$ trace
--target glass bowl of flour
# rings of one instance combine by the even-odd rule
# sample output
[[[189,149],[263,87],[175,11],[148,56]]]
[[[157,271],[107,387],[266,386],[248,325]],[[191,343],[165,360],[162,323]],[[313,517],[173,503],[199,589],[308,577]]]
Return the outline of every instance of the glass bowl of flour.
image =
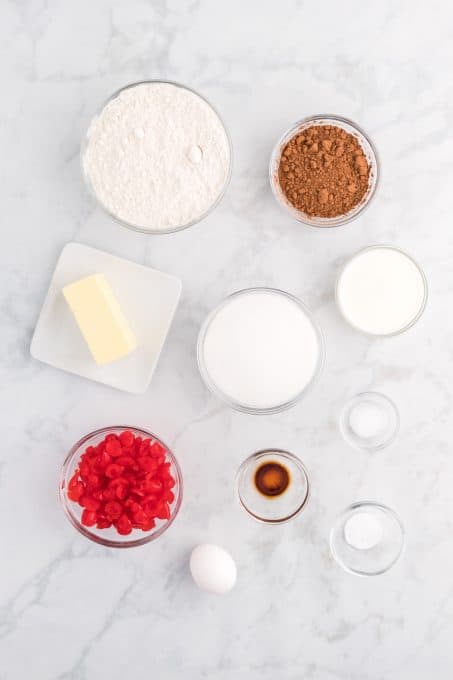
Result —
[[[125,227],[144,233],[154,234],[175,232],[193,225],[208,215],[216,206],[224,195],[231,176],[232,148],[229,134],[220,116],[206,99],[191,89],[176,82],[152,80],[130,84],[114,93],[92,119],[81,149],[81,165],[87,187],[104,211]]]

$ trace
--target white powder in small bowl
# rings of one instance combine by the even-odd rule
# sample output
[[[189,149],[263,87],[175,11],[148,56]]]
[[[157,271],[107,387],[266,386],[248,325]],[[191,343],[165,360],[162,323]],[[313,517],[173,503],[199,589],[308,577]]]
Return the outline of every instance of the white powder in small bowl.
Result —
[[[357,512],[351,515],[345,524],[344,529],[345,540],[350,546],[358,550],[368,550],[376,546],[381,542],[383,535],[383,530],[382,525],[376,516],[367,512]]]
[[[92,122],[88,131],[86,148],[83,157],[83,167],[91,189],[106,211],[127,225],[149,232],[173,231],[189,225],[203,218],[223,194],[230,174],[231,153],[229,139],[223,124],[218,115],[204,99],[192,91],[176,84],[157,82],[148,82],[127,87],[108,103]]]
[[[349,424],[352,431],[359,439],[369,440],[384,434],[389,425],[389,419],[387,414],[381,406],[369,401],[362,401],[354,405],[351,409],[349,415]]]

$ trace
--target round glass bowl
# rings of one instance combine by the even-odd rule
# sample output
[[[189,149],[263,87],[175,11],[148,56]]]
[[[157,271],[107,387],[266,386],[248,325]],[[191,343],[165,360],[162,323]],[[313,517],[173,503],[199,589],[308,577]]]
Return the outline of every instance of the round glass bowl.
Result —
[[[236,477],[236,485],[239,501],[248,514],[256,520],[268,524],[279,524],[289,521],[298,515],[305,507],[309,498],[310,488],[308,474],[302,462],[294,455],[286,451],[275,449],[266,449],[250,455],[240,466]],[[288,485],[280,495],[268,496],[259,491],[256,485],[256,474],[266,464],[275,464],[285,470],[288,476]]]
[[[411,328],[421,317],[427,304],[428,286],[424,272],[418,263],[404,251],[391,245],[373,245],[360,250],[348,260],[341,270],[336,282],[335,297],[338,310],[348,324],[356,330],[371,336],[380,337],[390,337],[404,332]]]
[[[208,316],[200,330],[197,347],[198,366],[203,380],[212,393],[236,410],[252,414],[271,414],[290,408],[305,394],[318,378],[324,359],[324,343],[322,334],[312,315],[299,299],[286,292],[270,288],[251,288],[236,292],[226,298]]]
[[[362,576],[370,576],[382,574],[389,570],[398,560],[404,547],[404,529],[400,519],[395,512],[386,506],[375,502],[364,501],[352,504],[337,518],[331,530],[330,537],[330,546],[332,554],[337,562],[345,571]]]
[[[339,424],[342,435],[347,443],[356,448],[369,451],[381,450],[391,444],[395,439],[399,430],[399,415],[397,407],[391,399],[381,393],[373,392],[363,392],[351,398],[344,406],[340,415]]]
[[[59,492],[61,502],[66,515],[73,526],[85,537],[103,546],[115,548],[127,548],[143,545],[161,536],[170,526],[178,513],[182,502],[183,484],[181,469],[175,457],[168,447],[155,435],[146,430],[128,426],[114,426],[103,428],[88,434],[77,442],[71,449],[64,462],[61,473]],[[143,438],[149,438],[161,444],[166,450],[166,462],[171,462],[170,472],[176,483],[172,490],[174,494],[174,500],[170,505],[170,518],[166,520],[155,519],[156,524],[154,528],[146,532],[135,528],[129,535],[124,536],[119,534],[114,527],[106,529],[98,529],[94,526],[88,527],[81,523],[83,508],[76,502],[69,499],[67,495],[68,485],[78,466],[80,458],[88,446],[96,446],[109,434],[119,434],[126,430]]]
[[[320,114],[305,118],[299,121],[283,134],[272,151],[269,168],[269,179],[273,193],[278,203],[294,218],[300,222],[315,227],[329,228],[344,225],[359,216],[369,204],[375,193],[378,185],[380,172],[378,155],[375,146],[363,129],[349,119],[329,114]],[[370,167],[370,174],[368,190],[359,203],[347,213],[333,217],[320,217],[309,215],[299,210],[288,201],[281,189],[278,177],[278,171],[282,152],[287,143],[293,138],[308,128],[314,126],[335,126],[354,136],[358,141],[365,155]]]
[[[165,234],[180,231],[196,224],[202,220],[215,209],[223,197],[231,179],[232,163],[232,144],[230,136],[224,122],[217,111],[207,99],[194,90],[177,82],[168,80],[145,80],[129,84],[113,93],[103,104],[93,117],[81,145],[80,157],[82,172],[88,191],[94,198],[103,211],[121,225],[138,232],[149,234]],[[191,93],[202,100],[211,110],[219,120],[225,134],[225,140],[228,147],[229,163],[224,183],[215,199],[204,211],[186,223],[164,229],[148,227],[138,224],[131,223],[115,214],[101,200],[94,187],[85,163],[85,156],[89,145],[90,137],[94,123],[107,106],[116,100],[121,94],[130,89],[143,85],[152,85],[154,84],[170,85]],[[143,137],[143,129],[139,133]],[[194,148],[199,148],[196,144]]]

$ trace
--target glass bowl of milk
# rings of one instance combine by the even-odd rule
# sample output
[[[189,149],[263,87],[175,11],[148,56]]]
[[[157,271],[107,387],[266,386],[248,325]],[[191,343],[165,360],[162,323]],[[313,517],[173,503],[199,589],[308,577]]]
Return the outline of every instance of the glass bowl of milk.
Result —
[[[400,334],[413,326],[421,316],[426,306],[428,294],[428,284],[423,271],[419,265],[409,254],[398,248],[388,245],[373,245],[360,250],[344,266],[337,280],[335,296],[338,309],[346,321],[355,329],[372,336],[391,336]]]
[[[311,313],[299,299],[289,293],[276,289],[263,287],[246,289],[234,293],[223,300],[206,319],[199,333],[197,351],[199,370],[205,383],[212,393],[236,410],[254,414],[266,414],[275,413],[291,407],[312,387],[319,375],[324,361],[324,343],[322,333]]]

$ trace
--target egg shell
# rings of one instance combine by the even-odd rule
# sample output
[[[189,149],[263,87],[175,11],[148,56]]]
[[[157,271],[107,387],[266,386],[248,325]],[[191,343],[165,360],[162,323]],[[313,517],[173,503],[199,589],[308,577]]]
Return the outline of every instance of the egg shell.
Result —
[[[237,571],[236,565],[230,554],[222,548],[213,544],[200,544],[195,547],[192,552],[190,558],[190,570],[194,581],[199,588],[205,591],[220,594],[228,593],[234,586],[236,581]]]

